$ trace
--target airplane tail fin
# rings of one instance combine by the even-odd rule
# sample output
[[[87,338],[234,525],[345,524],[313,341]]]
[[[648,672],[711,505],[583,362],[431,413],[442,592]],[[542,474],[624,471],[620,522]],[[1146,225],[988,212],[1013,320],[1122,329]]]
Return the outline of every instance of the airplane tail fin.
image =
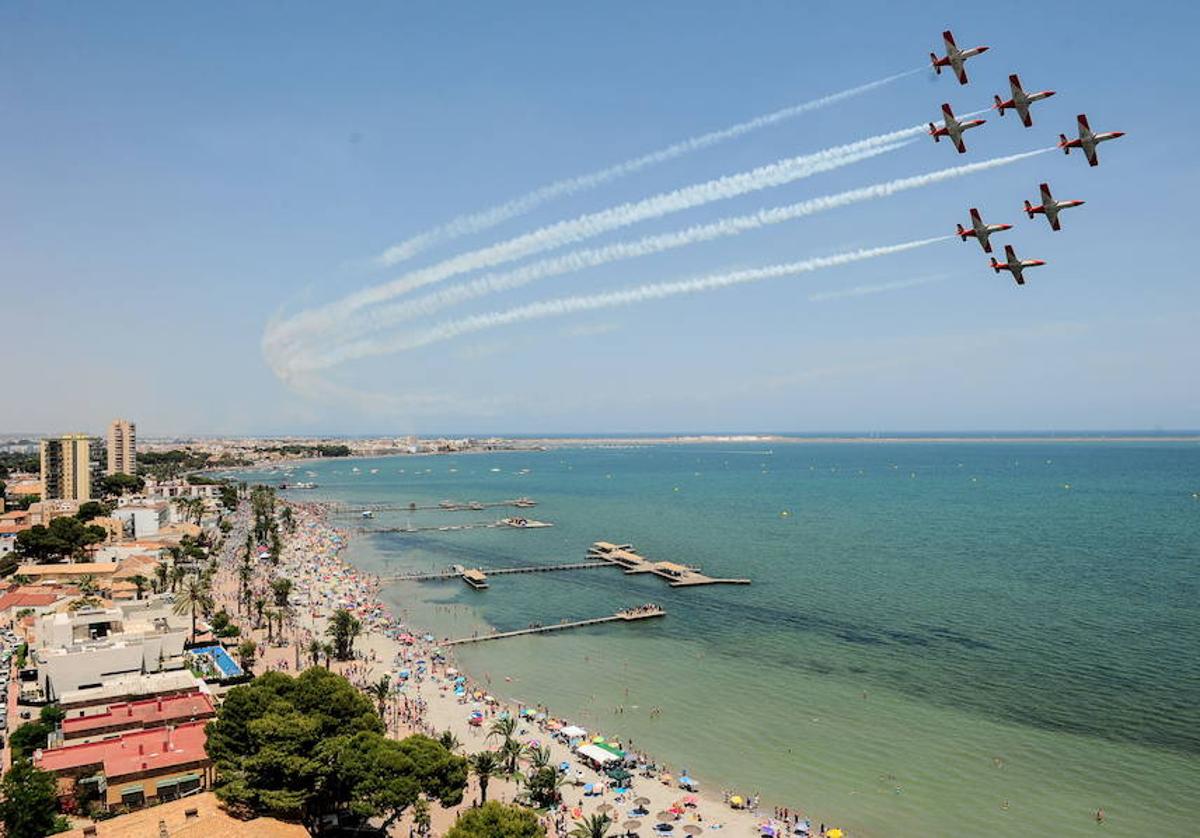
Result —
[[[1001,118],[1004,114],[1005,110],[1005,106],[1000,96],[998,95],[994,95],[994,100],[995,104],[994,106],[998,111]]]
[[[940,138],[937,132],[935,125],[931,122],[929,125],[929,133],[933,138],[935,143],[940,142]]]
[[[990,261],[990,265],[996,274],[999,274],[1001,270],[1001,266],[993,256]]]
[[[1069,155],[1070,148],[1067,144],[1068,140],[1065,134],[1060,134],[1060,147],[1064,150],[1064,154]]]
[[[1025,211],[1028,217],[1032,220],[1035,214],[1034,209],[1030,202],[1026,199],[1024,202]]]
[[[964,243],[967,239],[967,233],[961,224],[956,224],[957,234]]]
[[[930,52],[930,58],[931,64],[936,74],[940,76],[941,72],[941,67],[938,62],[938,58],[935,53]]]

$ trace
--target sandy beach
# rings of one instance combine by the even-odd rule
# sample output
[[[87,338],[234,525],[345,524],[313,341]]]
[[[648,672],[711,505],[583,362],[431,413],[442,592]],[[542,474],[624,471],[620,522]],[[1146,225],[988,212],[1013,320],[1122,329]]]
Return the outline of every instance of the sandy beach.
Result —
[[[454,659],[428,632],[399,622],[377,598],[380,581],[343,561],[340,554],[349,536],[328,524],[321,503],[292,503],[295,531],[285,534],[284,554],[275,568],[259,561],[254,596],[269,597],[269,579],[283,577],[292,580],[291,611],[282,637],[268,643],[265,628],[249,633],[260,646],[255,671],[295,671],[313,665],[308,649],[312,639],[323,640],[327,618],[336,608],[347,608],[362,622],[363,630],[355,645],[355,659],[330,665],[362,688],[388,675],[394,688],[385,713],[391,735],[454,733],[463,755],[497,747],[500,741],[487,735],[492,721],[507,714],[518,720],[516,737],[523,744],[550,747],[552,765],[564,767],[563,807],[543,817],[548,834],[557,838],[569,832],[577,818],[606,813],[619,827],[632,820],[641,825],[632,831],[650,835],[661,820],[671,824],[671,835],[717,832],[746,836],[764,834],[764,826],[786,835],[804,816],[798,811],[782,811],[758,802],[754,788],[718,789],[704,783],[704,766],[682,766],[671,761],[669,754],[643,754],[618,731],[589,731],[570,740],[559,731],[572,728],[571,720],[555,716],[549,707],[505,704],[456,666]],[[596,740],[624,750],[637,762],[629,768],[635,774],[625,791],[572,750]],[[213,591],[219,605],[237,614],[237,559],[231,549],[224,557]],[[443,834],[461,810],[479,799],[478,781],[472,775],[462,805],[446,810],[433,806],[433,834]],[[518,793],[517,783],[497,777],[489,782],[488,799],[511,801]],[[244,541],[244,509],[237,517],[231,545]],[[412,835],[412,825],[408,816],[393,826],[393,835]],[[692,792],[678,782],[687,775],[699,785]],[[746,808],[734,809],[728,801],[736,795]],[[818,834],[822,824],[812,823],[813,834]],[[554,636],[545,642],[571,642]]]

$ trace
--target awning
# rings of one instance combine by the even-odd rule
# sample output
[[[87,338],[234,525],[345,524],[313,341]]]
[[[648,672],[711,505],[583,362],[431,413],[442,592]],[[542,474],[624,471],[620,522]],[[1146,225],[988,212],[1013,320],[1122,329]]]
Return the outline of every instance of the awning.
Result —
[[[144,794],[144,788],[142,784],[133,784],[121,788],[120,792],[122,796],[130,794]]]
[[[620,761],[618,757],[610,752],[594,745],[582,745],[577,749],[577,753],[582,756],[586,757],[602,765],[607,763]]]
[[[587,731],[579,726],[571,725],[562,728],[559,732],[568,739],[585,737],[587,735]]]

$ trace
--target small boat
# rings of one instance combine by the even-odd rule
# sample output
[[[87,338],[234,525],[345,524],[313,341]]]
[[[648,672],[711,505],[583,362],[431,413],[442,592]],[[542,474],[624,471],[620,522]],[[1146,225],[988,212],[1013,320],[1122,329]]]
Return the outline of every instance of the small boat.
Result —
[[[369,509],[361,511],[361,517],[364,519],[374,519],[374,511]]]

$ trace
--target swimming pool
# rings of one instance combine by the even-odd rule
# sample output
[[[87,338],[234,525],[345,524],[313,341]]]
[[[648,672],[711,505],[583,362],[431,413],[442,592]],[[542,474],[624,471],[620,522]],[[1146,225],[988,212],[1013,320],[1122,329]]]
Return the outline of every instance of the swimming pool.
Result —
[[[244,672],[223,647],[219,645],[200,647],[191,650],[192,654],[209,656],[223,677],[230,678],[243,676]]]

